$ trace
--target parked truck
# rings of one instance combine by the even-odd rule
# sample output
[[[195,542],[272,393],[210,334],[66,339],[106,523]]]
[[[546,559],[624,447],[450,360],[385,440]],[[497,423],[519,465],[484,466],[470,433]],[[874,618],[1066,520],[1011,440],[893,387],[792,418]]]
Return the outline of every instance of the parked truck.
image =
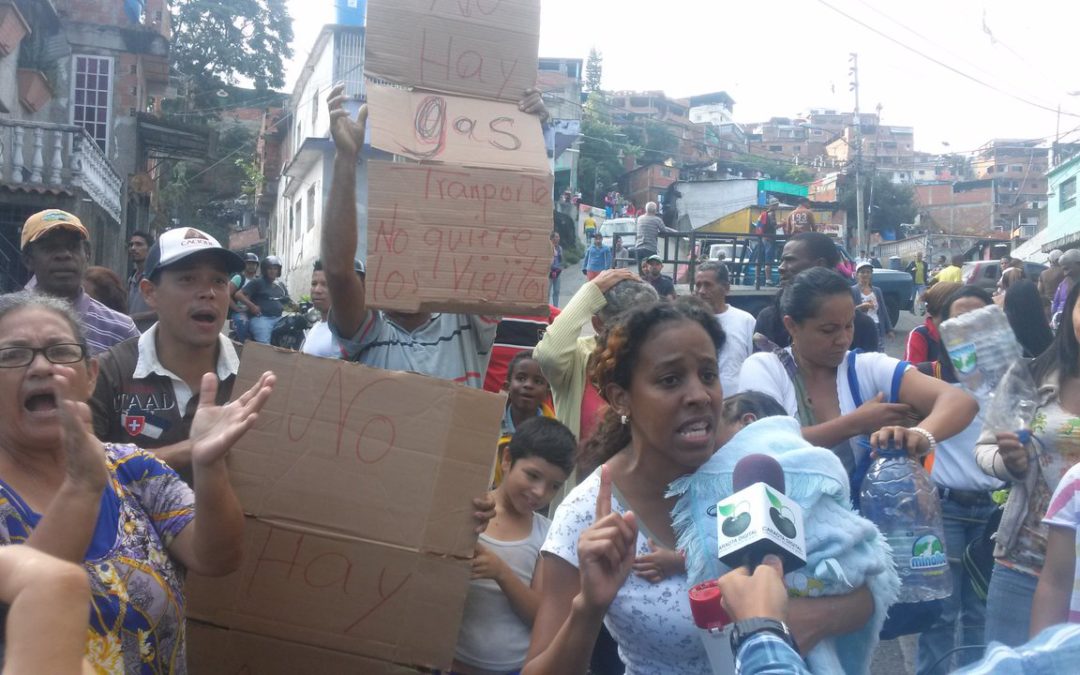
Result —
[[[754,254],[762,238],[753,234],[741,235],[693,232],[679,235],[663,235],[660,254],[676,273],[676,281],[683,285],[679,293],[689,293],[693,285],[693,277],[697,265],[706,260],[718,260],[723,252],[722,260],[728,268],[731,290],[728,299],[729,303],[756,316],[760,310],[772,303],[779,288],[779,261],[774,261],[771,267],[771,278],[765,279],[763,266],[758,265]],[[878,268],[874,270],[873,284],[881,289],[891,321],[895,326],[901,310],[911,310],[913,306],[914,284],[908,272]],[[842,260],[845,275],[851,277],[856,263],[842,245],[837,244]],[[675,244],[675,240],[689,238],[690,259],[681,259],[677,253]],[[785,242],[784,237],[778,237],[774,247],[778,258]]]

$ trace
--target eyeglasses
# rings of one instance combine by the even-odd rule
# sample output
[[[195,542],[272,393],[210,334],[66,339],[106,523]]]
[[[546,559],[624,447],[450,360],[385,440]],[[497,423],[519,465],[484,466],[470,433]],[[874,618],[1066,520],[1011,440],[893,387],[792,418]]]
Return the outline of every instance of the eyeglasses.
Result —
[[[31,364],[38,353],[42,354],[50,363],[63,365],[76,363],[82,361],[86,358],[86,348],[83,344],[71,343],[60,343],[41,348],[27,347],[12,347],[0,348],[0,368],[14,368],[25,367]]]

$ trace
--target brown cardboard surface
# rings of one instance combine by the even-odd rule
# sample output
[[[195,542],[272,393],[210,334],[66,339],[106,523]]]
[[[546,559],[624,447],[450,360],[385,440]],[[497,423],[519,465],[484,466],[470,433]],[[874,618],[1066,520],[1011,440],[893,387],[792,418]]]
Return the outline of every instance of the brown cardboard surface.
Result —
[[[553,255],[548,237],[552,227],[551,176],[546,173],[371,161],[368,166],[369,188],[368,223],[367,302],[373,307],[406,311],[438,311],[546,315],[550,264]]]
[[[219,626],[397,663],[445,667],[451,662],[469,579],[469,562],[475,542],[471,500],[486,491],[505,398],[430,377],[375,369],[331,359],[322,359],[252,343],[244,349],[236,388],[243,392],[264,370],[274,370],[279,380],[256,425],[232,449],[229,460],[233,483],[246,513],[243,565],[237,573],[218,579],[188,576],[188,616]]]
[[[537,72],[540,16],[540,0],[370,0],[367,11],[365,69],[368,74],[397,83],[435,91],[516,102],[527,88],[534,86]]]
[[[407,667],[344,653],[262,636],[242,631],[225,629],[195,621],[188,621],[187,636],[188,671],[193,675],[299,675],[307,673],[319,673],[338,675],[416,675],[419,671]]]
[[[367,87],[369,115],[368,127],[371,145],[385,151],[422,161],[441,161],[466,166],[505,169],[528,169],[543,173],[550,169],[539,119],[535,116],[521,112],[516,105],[430,92],[414,91],[370,83]]]

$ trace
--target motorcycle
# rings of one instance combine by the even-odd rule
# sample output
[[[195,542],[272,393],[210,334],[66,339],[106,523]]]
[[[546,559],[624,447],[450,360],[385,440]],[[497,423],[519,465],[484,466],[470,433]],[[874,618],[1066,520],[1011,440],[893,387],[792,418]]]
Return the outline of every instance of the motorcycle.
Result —
[[[299,351],[303,344],[308,330],[322,319],[320,313],[310,302],[300,302],[297,311],[286,313],[276,322],[272,330],[270,342],[272,346]]]

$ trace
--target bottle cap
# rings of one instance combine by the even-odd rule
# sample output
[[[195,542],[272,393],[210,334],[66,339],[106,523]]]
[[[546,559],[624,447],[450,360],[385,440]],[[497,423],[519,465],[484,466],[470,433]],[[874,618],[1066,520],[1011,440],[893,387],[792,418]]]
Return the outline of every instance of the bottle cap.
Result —
[[[702,629],[719,629],[731,623],[731,619],[724,609],[721,602],[721,593],[716,580],[710,580],[695,586],[688,591],[692,615],[697,626]]]

